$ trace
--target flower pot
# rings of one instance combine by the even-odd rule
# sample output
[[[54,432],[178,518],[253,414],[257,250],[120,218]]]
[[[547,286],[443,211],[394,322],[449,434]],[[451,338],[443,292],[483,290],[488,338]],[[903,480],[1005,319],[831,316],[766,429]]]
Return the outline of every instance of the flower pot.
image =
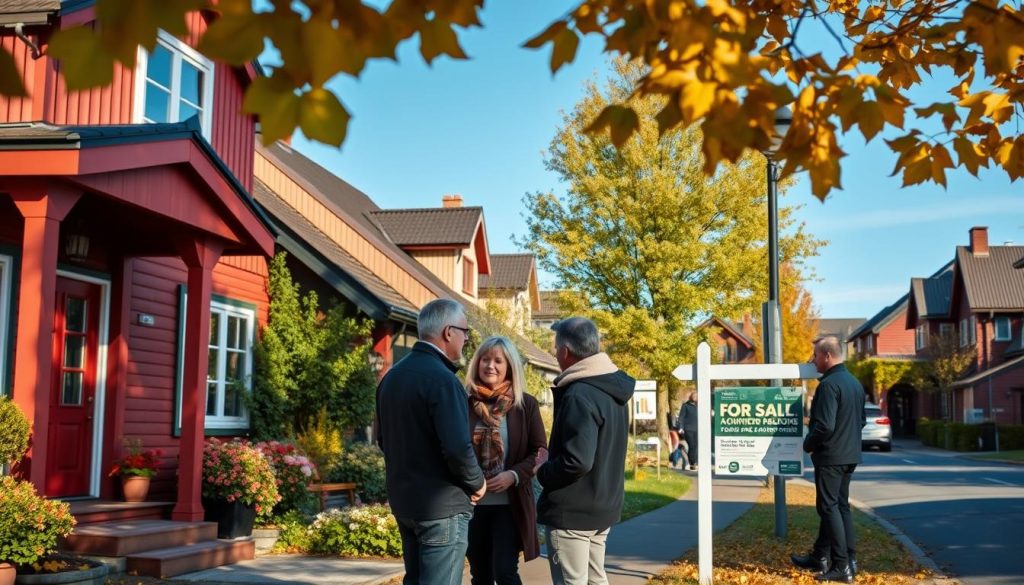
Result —
[[[14,565],[8,563],[0,562],[0,585],[12,585],[15,581],[16,574]]]
[[[254,541],[257,554],[265,553],[271,551],[279,538],[280,534],[280,529],[274,528],[257,528],[252,530],[252,536]]]
[[[145,502],[150,485],[151,478],[142,476],[122,476],[122,490],[125,502]]]
[[[229,502],[225,500],[203,498],[202,502],[205,511],[204,520],[218,523],[218,538],[234,538],[251,535],[256,515],[255,505],[247,505],[239,501]]]
[[[92,568],[83,570],[76,567],[72,570],[54,573],[28,574],[18,574],[14,582],[18,585],[105,585],[109,571],[109,566],[91,561],[80,560],[77,562],[91,564]]]

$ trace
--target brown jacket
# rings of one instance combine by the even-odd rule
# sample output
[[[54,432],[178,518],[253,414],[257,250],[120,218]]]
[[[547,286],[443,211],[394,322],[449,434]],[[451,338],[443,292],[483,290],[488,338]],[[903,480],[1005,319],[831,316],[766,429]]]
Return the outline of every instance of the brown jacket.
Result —
[[[519,478],[519,485],[509,489],[509,498],[520,539],[525,561],[529,561],[539,556],[539,547],[536,525],[536,509],[532,481],[537,450],[547,446],[545,432],[537,401],[534,397],[524,394],[522,405],[511,409],[507,414],[509,444],[507,448],[507,469],[515,471]],[[469,429],[475,428],[479,419],[471,407],[469,413]]]

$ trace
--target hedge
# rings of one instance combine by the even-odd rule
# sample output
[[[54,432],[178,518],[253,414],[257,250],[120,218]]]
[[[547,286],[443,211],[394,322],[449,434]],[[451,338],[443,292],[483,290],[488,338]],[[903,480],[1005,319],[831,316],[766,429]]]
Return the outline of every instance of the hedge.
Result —
[[[917,420],[917,435],[924,445],[959,451],[980,451],[980,440],[987,424],[970,424],[948,421],[935,421],[924,418]],[[1024,449],[1024,425],[998,425],[999,441],[999,450],[1009,450]]]

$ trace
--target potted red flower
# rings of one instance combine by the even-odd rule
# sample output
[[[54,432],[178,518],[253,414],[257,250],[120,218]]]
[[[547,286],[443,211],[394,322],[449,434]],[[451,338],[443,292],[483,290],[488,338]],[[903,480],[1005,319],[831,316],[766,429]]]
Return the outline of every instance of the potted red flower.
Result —
[[[114,463],[109,475],[121,477],[123,494],[125,502],[144,502],[147,496],[151,479],[157,475],[159,459],[162,454],[160,450],[146,450],[142,448],[142,442],[138,439],[124,439],[124,455]]]

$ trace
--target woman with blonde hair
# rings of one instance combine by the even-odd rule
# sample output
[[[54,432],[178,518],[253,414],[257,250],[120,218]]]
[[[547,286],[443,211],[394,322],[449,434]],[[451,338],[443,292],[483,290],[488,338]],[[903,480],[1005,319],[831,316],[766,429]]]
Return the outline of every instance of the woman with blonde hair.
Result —
[[[467,551],[473,585],[518,585],[522,583],[518,571],[519,552],[523,551],[526,562],[539,556],[535,504],[532,485],[533,472],[538,452],[546,447],[546,438],[537,400],[525,392],[525,373],[519,353],[508,338],[495,336],[482,341],[469,364],[466,381],[469,403],[469,422],[471,438],[477,458],[487,480],[487,493],[478,503],[469,526],[469,543]]]

